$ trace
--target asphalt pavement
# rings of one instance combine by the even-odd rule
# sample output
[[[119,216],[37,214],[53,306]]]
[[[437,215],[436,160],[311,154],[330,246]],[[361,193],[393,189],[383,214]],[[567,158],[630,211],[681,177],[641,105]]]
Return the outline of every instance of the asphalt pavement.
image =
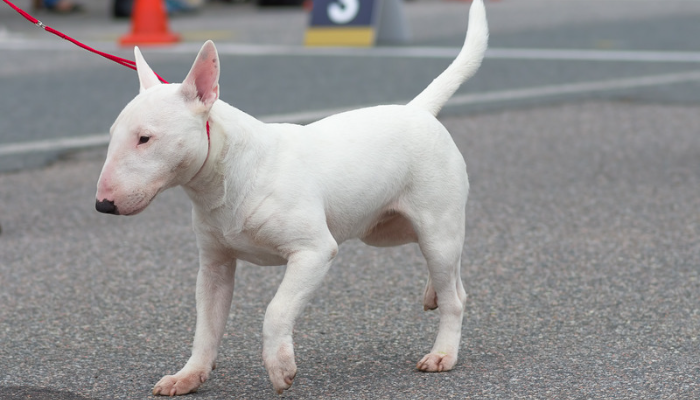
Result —
[[[468,295],[459,364],[447,374],[417,373],[415,363],[430,349],[437,327],[437,313],[423,312],[421,298],[427,272],[416,245],[380,250],[355,242],[345,243],[322,288],[296,324],[295,339],[298,373],[292,388],[281,397],[292,399],[466,399],[689,399],[700,398],[700,90],[700,2],[685,1],[502,1],[486,3],[491,31],[490,50],[479,73],[457,93],[441,117],[466,158],[471,184],[462,275]],[[111,122],[139,88],[134,72],[75,48],[40,31],[0,4],[0,171],[0,351],[0,399],[150,399],[150,390],[162,375],[176,372],[188,359],[195,324],[194,285],[197,272],[197,251],[190,225],[190,202],[180,188],[163,192],[143,214],[130,218],[101,215],[94,211],[94,194]],[[417,0],[405,4],[413,41],[401,47],[383,46],[367,50],[307,49],[301,45],[308,15],[301,9],[259,9],[249,4],[210,3],[197,15],[172,17],[170,25],[186,39],[182,45],[143,51],[154,69],[171,82],[183,79],[203,39],[214,38],[222,55],[221,99],[265,120],[306,122],[340,109],[409,100],[450,62],[466,30],[467,3]],[[284,273],[284,267],[258,267],[244,263],[238,268],[232,309],[215,372],[192,399],[275,399],[261,360],[261,330],[264,311]],[[46,23],[99,48],[130,56],[113,42],[130,27],[109,17],[108,2],[99,2],[79,16],[38,15]]]

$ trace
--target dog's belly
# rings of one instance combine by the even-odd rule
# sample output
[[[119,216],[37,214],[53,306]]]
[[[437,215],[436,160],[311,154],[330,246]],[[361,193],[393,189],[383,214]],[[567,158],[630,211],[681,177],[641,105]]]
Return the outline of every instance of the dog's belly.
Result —
[[[371,228],[367,231],[365,235],[359,238],[366,244],[377,247],[387,247],[396,246],[408,243],[417,242],[418,238],[411,222],[403,215],[395,211],[391,210],[381,215],[373,224]]]

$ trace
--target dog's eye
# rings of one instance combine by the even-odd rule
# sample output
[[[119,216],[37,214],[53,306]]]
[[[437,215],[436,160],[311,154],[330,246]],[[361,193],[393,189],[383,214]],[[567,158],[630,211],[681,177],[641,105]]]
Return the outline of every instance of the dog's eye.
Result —
[[[140,136],[139,139],[139,144],[143,144],[147,143],[150,139],[150,137],[148,136]]]

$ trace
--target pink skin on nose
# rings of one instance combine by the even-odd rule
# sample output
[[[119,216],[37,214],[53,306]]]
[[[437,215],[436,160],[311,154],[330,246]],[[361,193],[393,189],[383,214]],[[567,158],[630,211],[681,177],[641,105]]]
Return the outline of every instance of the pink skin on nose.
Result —
[[[113,188],[111,184],[112,178],[112,173],[111,168],[105,165],[98,182],[97,194],[96,196],[97,200],[107,200],[114,201],[114,193]]]

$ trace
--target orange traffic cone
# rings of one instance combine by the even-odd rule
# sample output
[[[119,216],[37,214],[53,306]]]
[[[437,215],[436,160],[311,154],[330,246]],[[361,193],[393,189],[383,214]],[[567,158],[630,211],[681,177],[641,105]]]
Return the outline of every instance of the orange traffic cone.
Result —
[[[132,28],[131,33],[123,36],[119,39],[119,43],[124,46],[131,45],[141,45],[168,44],[180,41],[180,36],[169,31],[168,24],[168,18],[164,4],[164,0],[136,0],[132,13]]]

